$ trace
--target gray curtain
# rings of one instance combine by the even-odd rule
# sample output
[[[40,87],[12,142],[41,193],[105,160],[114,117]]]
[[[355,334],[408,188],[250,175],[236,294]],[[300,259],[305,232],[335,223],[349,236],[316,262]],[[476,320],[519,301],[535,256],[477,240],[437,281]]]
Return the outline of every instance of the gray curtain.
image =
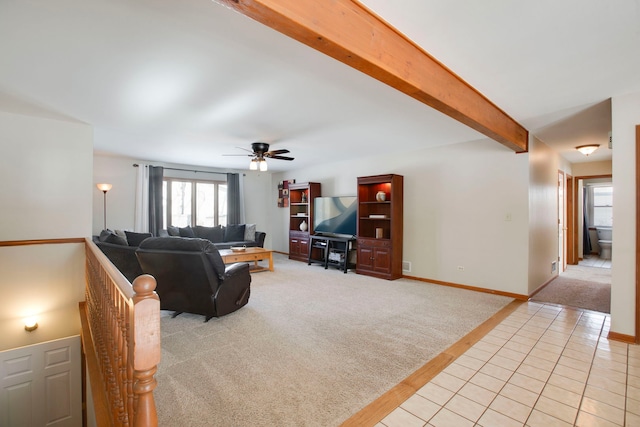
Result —
[[[163,227],[162,195],[163,181],[163,167],[157,166],[149,166],[149,230],[153,236],[158,236]]]
[[[589,206],[588,200],[589,194],[587,187],[583,187],[583,256],[589,255],[592,251],[592,247],[589,230],[588,206]]]
[[[241,198],[240,191],[240,178],[238,173],[227,173],[227,224],[241,224],[241,209],[240,202]]]

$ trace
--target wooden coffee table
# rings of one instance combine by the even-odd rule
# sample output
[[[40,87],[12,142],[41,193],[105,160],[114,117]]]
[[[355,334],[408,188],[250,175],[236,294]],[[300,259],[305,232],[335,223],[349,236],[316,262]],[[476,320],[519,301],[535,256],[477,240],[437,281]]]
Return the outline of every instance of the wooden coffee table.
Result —
[[[224,263],[227,264],[239,262],[247,262],[254,261],[254,265],[249,267],[251,272],[267,271],[274,271],[273,262],[272,250],[259,247],[248,247],[243,251],[233,251],[230,249],[225,249],[219,250],[220,255]],[[263,267],[258,264],[258,261],[268,259],[269,263],[269,267]]]

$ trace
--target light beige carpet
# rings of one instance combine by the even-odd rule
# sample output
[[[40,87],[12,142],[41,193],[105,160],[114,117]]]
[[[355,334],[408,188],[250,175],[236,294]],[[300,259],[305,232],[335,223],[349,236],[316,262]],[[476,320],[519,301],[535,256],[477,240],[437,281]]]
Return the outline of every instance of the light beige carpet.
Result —
[[[561,274],[531,298],[532,301],[558,304],[606,313],[610,313],[611,287],[611,270],[609,269],[568,265],[566,271]]]
[[[160,426],[336,426],[388,390],[509,303],[510,298],[435,285],[405,279],[387,281],[340,271],[288,260],[283,255],[275,255],[275,272],[254,273],[249,304],[231,315],[203,323],[203,316],[184,314],[172,319],[169,312],[164,312],[161,320],[162,342],[162,360],[157,374],[158,386],[155,391]]]

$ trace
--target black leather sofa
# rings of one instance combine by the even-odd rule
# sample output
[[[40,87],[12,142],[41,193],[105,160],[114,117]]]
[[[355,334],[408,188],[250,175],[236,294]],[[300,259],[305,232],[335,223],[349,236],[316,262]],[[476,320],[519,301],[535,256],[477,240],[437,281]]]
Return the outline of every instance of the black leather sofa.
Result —
[[[235,246],[258,247],[263,247],[266,234],[267,233],[255,230],[255,224],[237,224],[233,225],[209,227],[202,226],[188,227],[168,227],[166,231],[168,236],[175,236],[193,238],[202,238],[210,241],[219,249],[228,249]]]
[[[93,241],[119,270],[130,282],[143,273],[136,255],[136,251],[141,242],[151,236],[151,233],[139,233],[116,230],[103,230],[99,236],[93,236]],[[227,249],[233,246],[262,247],[267,233],[255,230],[255,240],[246,240],[240,239],[241,233],[243,238],[247,235],[244,224],[226,227],[187,227],[183,228],[171,227],[164,231],[163,238],[171,233],[175,236],[204,238],[212,242],[217,249]]]
[[[109,230],[103,230],[99,236],[93,236],[92,240],[101,250],[120,272],[131,282],[137,277],[143,273],[135,253],[140,243],[146,238],[151,237],[151,233],[117,232]]]
[[[184,312],[205,315],[205,322],[214,317],[219,317],[235,311],[247,304],[249,299],[251,278],[248,263],[237,263],[225,266],[216,247],[209,240],[197,238],[153,237],[144,240],[136,250],[136,254],[143,272],[152,275],[157,281],[156,291],[159,296],[162,310],[175,311],[174,316]]]

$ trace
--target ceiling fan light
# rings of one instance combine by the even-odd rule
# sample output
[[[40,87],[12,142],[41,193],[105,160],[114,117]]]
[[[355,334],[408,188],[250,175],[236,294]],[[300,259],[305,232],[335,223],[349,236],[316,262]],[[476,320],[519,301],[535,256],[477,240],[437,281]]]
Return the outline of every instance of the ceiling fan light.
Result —
[[[252,170],[258,170],[258,160],[256,159],[252,159],[250,163],[250,165],[249,169]]]
[[[584,145],[576,147],[576,149],[586,156],[588,156],[598,149],[600,145],[594,144],[590,144],[588,145]]]
[[[268,168],[266,160],[262,159],[259,162],[259,170],[265,172],[263,171],[267,171]]]

